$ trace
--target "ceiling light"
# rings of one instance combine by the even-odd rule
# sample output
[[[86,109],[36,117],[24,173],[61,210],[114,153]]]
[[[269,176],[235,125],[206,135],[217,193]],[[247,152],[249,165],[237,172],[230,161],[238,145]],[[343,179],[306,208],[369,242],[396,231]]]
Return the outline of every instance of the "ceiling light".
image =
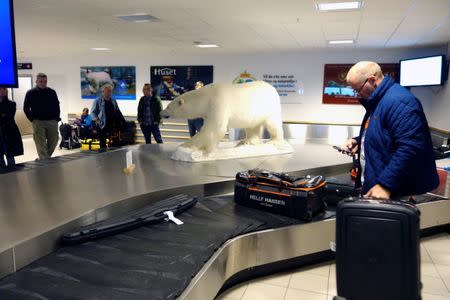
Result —
[[[215,48],[219,47],[218,45],[214,44],[196,44],[195,46],[199,48]]]
[[[91,48],[91,50],[98,51],[110,51],[111,49],[112,48],[100,47],[93,47],[95,48]]]
[[[125,21],[130,22],[139,23],[150,22],[154,22],[159,20],[159,19],[155,17],[145,13],[135,13],[137,14],[125,15],[117,15],[117,17]]]
[[[360,9],[362,4],[361,1],[355,1],[351,2],[346,2],[326,3],[316,3],[316,8],[320,11],[327,11],[346,10],[353,10]]]
[[[328,44],[353,44],[354,42],[354,40],[332,40],[328,41]]]

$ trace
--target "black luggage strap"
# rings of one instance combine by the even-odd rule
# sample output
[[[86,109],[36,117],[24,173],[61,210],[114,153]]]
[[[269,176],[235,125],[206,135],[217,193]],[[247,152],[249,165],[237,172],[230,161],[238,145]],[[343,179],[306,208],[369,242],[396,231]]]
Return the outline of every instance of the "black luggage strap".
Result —
[[[281,190],[282,189],[287,186],[286,183],[290,185],[295,186],[301,188],[313,188],[326,181],[324,176],[320,175],[312,177],[308,176],[304,177],[293,177],[285,173],[281,173],[260,169],[255,169],[247,171],[248,177],[248,181],[253,184],[257,184],[258,180],[267,178],[271,183],[275,185],[275,181]],[[304,181],[300,183],[296,182],[300,180]]]
[[[136,228],[141,226],[159,223],[165,220],[169,220],[174,222],[178,225],[182,224],[175,216],[193,207],[197,202],[197,198],[188,196],[189,195],[181,194],[160,201],[147,206],[141,209],[133,211],[124,215],[112,218],[83,227],[76,231],[65,233],[62,238],[62,242],[67,245],[72,245],[113,235]]]

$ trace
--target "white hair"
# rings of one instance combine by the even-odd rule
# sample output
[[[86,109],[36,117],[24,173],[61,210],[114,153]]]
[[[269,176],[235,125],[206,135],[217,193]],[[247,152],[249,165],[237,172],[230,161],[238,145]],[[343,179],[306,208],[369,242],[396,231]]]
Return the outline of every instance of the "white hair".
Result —
[[[371,61],[360,61],[351,67],[347,74],[346,79],[347,82],[357,82],[361,83],[365,81],[368,77],[373,75],[381,79],[384,77],[380,66],[376,63]]]
[[[102,91],[106,89],[106,88],[110,88],[112,91],[114,88],[111,84],[107,83],[103,85],[102,84],[101,89]]]

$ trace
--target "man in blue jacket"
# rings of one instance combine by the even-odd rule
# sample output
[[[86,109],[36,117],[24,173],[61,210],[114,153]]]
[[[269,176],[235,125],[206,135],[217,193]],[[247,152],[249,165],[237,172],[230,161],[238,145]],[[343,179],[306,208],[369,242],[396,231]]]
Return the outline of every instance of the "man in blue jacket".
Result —
[[[121,112],[116,100],[112,98],[113,86],[106,84],[101,87],[102,92],[102,96],[97,98],[93,103],[91,111],[92,120],[98,124],[99,130],[99,136],[100,150],[101,152],[105,151],[107,146],[106,141],[113,131],[119,129],[123,128],[126,122]]]
[[[363,61],[354,65],[349,71],[346,79],[349,85],[358,93],[361,98],[360,102],[366,110],[361,127],[359,136],[349,140],[346,145],[349,150],[358,155],[360,166],[357,179],[357,184],[362,186],[362,196],[384,199],[415,195],[425,193],[435,188],[439,183],[428,124],[421,104],[415,96],[406,89],[394,82],[392,78],[384,76],[379,65],[369,61]]]

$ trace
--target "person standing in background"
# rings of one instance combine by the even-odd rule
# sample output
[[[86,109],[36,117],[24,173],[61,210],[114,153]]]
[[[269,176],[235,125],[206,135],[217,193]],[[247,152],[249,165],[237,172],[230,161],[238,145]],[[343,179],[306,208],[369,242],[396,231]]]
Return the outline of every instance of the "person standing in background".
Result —
[[[123,128],[126,122],[120,110],[116,100],[112,98],[112,94],[113,88],[111,84],[106,84],[101,87],[102,92],[102,96],[97,98],[94,102],[92,106],[91,111],[92,120],[98,125],[99,129],[99,133],[100,151],[105,151],[107,146],[106,144],[106,140],[111,134],[115,129]]]
[[[23,145],[20,132],[15,122],[14,118],[16,111],[16,103],[8,99],[8,92],[6,88],[0,87],[0,169],[8,167],[9,168],[15,166],[15,156],[19,156],[24,154]],[[4,158],[4,157],[6,157],[6,164]]]
[[[152,133],[154,138],[157,143],[163,143],[160,132],[159,125],[161,121],[160,113],[162,110],[162,106],[161,99],[157,96],[153,94],[153,90],[151,84],[145,83],[143,89],[144,96],[140,98],[138,106],[137,119],[140,124],[140,127],[143,133],[145,138],[146,144],[151,144],[151,135]]]
[[[193,136],[200,131],[204,123],[204,122],[203,118],[198,118],[194,119],[188,119],[188,123],[189,133],[191,137]],[[204,85],[205,84],[201,81],[197,81],[195,84],[195,90],[202,88]]]
[[[60,104],[56,92],[47,86],[47,75],[43,73],[38,73],[36,81],[36,87],[29,90],[26,94],[24,102],[24,112],[31,123],[33,128],[33,136],[36,147],[38,153],[39,159],[46,159],[51,157],[55,149],[59,139],[58,130],[58,122],[61,120],[60,115]]]

